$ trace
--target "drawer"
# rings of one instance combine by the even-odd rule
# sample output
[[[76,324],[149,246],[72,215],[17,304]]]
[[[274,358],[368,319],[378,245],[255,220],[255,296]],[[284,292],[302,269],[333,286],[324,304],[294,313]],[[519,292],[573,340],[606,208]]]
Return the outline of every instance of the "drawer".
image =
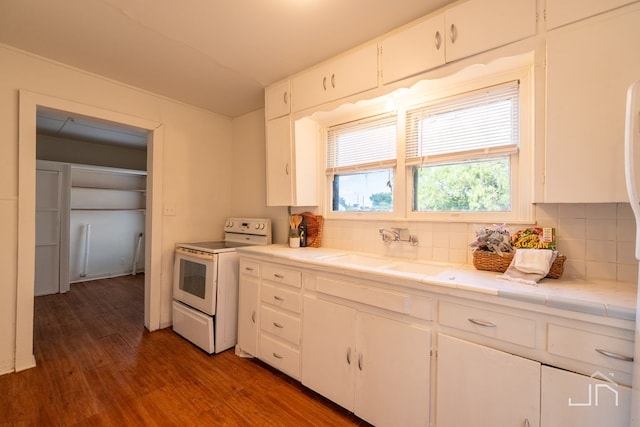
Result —
[[[240,259],[239,265],[239,269],[240,273],[250,276],[256,277],[260,277],[260,264],[257,262],[244,259]]]
[[[263,279],[299,288],[301,288],[301,272],[299,271],[271,264],[262,264],[261,277]]]
[[[441,325],[448,326],[461,330],[475,333],[480,335],[531,348],[535,348],[536,338],[536,322],[532,319],[496,312],[489,309],[483,309],[442,301],[439,307],[439,322]]]
[[[409,295],[402,293],[389,290],[331,278],[322,276],[318,276],[316,280],[316,287],[317,291],[325,294],[330,295],[397,312],[404,313],[409,313]]]
[[[296,379],[300,379],[300,354],[298,350],[293,348],[261,333],[260,337],[259,354],[259,358],[270,365]]]
[[[261,330],[268,332],[295,345],[300,345],[301,324],[300,319],[277,310],[262,305],[260,315],[260,326]]]
[[[634,349],[632,333],[628,332],[630,339],[626,339],[568,327],[554,324],[548,324],[547,351],[553,354],[592,364],[600,367],[604,367],[625,372],[631,372]],[[622,336],[628,331],[621,331]]]
[[[300,292],[285,289],[281,287],[271,285],[264,283],[261,287],[260,297],[263,302],[297,313],[301,313],[302,299]]]

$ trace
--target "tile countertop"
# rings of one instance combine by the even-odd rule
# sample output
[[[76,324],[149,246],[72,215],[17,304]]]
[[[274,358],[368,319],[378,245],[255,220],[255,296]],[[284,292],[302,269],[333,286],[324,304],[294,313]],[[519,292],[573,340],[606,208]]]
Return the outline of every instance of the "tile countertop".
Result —
[[[638,286],[634,283],[601,280],[561,279],[544,279],[534,286],[498,279],[499,273],[475,270],[473,266],[465,264],[448,264],[428,263],[412,260],[386,257],[379,255],[328,248],[290,248],[286,245],[276,244],[265,246],[250,246],[238,248],[238,252],[303,262],[317,266],[323,266],[363,272],[379,276],[400,278],[416,284],[427,284],[481,293],[563,309],[633,321],[636,314],[636,292]],[[396,270],[382,266],[378,267],[336,262],[334,257],[354,255],[381,261],[384,265],[403,264],[413,264],[418,266],[431,265],[438,266],[441,272],[431,275]]]

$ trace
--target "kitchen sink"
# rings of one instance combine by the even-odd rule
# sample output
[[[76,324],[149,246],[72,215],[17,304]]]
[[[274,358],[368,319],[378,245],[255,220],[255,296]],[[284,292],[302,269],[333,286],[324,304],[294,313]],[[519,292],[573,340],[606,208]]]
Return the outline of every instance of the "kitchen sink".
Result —
[[[323,260],[329,262],[337,264],[342,264],[365,267],[385,268],[393,264],[393,260],[389,260],[388,258],[372,255],[354,254],[344,254],[346,255],[341,255],[324,258]]]
[[[428,263],[416,261],[401,261],[396,258],[391,258],[382,256],[363,254],[344,254],[342,255],[330,256],[322,259],[325,261],[334,264],[368,268],[374,268],[378,270],[386,270],[390,272],[394,272],[426,276],[436,276],[452,268],[452,264]]]
[[[447,264],[412,262],[396,262],[382,268],[386,269],[406,273],[430,276],[435,276],[447,270],[451,269],[451,265]]]

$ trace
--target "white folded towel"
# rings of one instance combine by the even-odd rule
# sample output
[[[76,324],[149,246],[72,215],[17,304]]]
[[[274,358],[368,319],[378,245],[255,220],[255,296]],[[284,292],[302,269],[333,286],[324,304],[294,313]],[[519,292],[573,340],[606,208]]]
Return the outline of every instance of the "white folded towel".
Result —
[[[543,279],[548,273],[553,263],[558,255],[558,251],[543,249],[517,249],[512,261],[504,274],[496,276],[500,279],[512,281],[534,286],[537,286],[539,280]]]
[[[520,271],[526,273],[544,274],[547,275],[552,264],[553,250],[531,249],[517,249],[515,253],[515,261],[514,266]]]

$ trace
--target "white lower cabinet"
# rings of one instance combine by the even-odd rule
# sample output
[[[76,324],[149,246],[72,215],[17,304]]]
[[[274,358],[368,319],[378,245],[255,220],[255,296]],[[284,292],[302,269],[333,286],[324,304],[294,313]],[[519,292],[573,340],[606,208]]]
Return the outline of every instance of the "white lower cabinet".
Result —
[[[437,426],[513,426],[532,427],[540,425],[540,363],[504,352],[439,333],[438,338],[436,409]]]
[[[431,334],[427,328],[385,318],[311,296],[304,296],[304,312],[302,358],[302,380],[303,384],[351,411],[365,420],[377,426],[425,426],[429,425],[430,387],[430,362]]]
[[[239,265],[240,272],[239,285],[238,324],[238,331],[237,348],[240,352],[253,356],[257,356],[258,330],[258,318],[259,288],[260,284],[258,263],[241,259]]]
[[[571,426],[590,427],[613,426],[628,426],[630,421],[631,388],[616,383],[615,378],[606,373],[596,371],[590,376],[583,375],[547,366],[542,366],[541,379],[541,427],[562,427]]]

